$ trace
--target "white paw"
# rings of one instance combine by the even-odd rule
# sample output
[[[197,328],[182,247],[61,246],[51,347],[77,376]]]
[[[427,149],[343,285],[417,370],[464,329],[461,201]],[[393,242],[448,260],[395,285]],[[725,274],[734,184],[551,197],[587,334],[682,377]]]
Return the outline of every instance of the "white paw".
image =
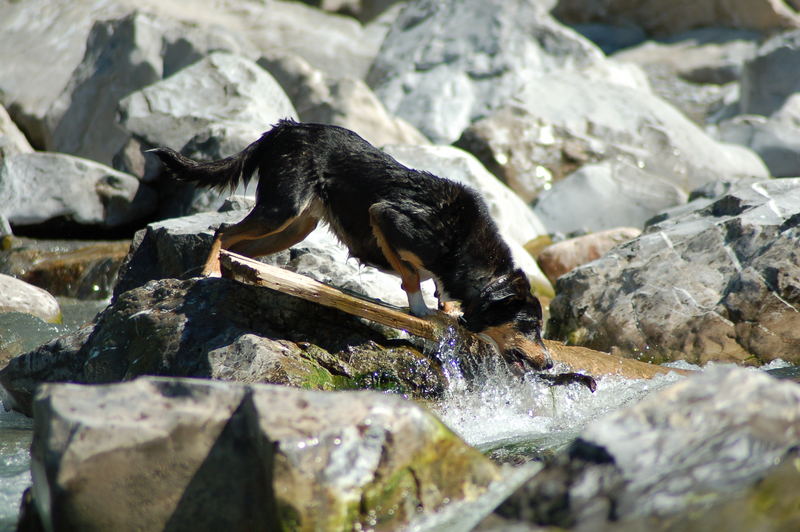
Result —
[[[420,291],[407,294],[411,314],[417,317],[425,317],[430,315],[433,313],[427,306]]]

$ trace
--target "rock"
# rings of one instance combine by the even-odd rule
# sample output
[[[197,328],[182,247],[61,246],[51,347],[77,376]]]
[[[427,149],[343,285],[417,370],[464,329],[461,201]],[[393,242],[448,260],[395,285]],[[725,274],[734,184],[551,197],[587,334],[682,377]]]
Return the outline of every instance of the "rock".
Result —
[[[761,46],[753,59],[746,63],[741,80],[740,112],[746,114],[770,115],[782,107],[789,96],[800,91],[800,81],[794,74],[800,67],[800,30],[774,36]]]
[[[769,169],[771,175],[775,177],[795,177],[800,176],[800,120],[800,93],[789,98],[781,109],[768,118],[758,115],[740,115],[719,124],[716,129],[716,135],[722,141],[739,144],[750,148],[762,158]]]
[[[439,176],[463,183],[479,191],[487,204],[489,212],[512,251],[515,261],[528,275],[536,292],[548,296],[552,294],[552,288],[529,253],[523,247],[527,242],[545,232],[542,224],[527,205],[518,198],[515,194],[496,179],[471,155],[457,148],[445,146],[397,146],[385,146],[385,151],[406,166],[427,171]]]
[[[653,92],[679,109],[694,122],[702,126],[711,120],[731,100],[738,100],[738,82],[746,62],[755,55],[760,35],[754,32],[724,28],[703,28],[671,36],[661,41],[650,41],[619,52],[612,56],[614,60],[633,63],[644,69]]]
[[[536,257],[537,263],[554,286],[559,277],[581,265],[599,258],[611,249],[640,235],[641,231],[635,228],[617,228],[569,239],[547,246]]]
[[[236,43],[226,35],[215,35],[195,30],[168,20],[163,21],[152,15],[135,13],[120,19],[96,23],[89,35],[84,58],[73,74],[67,86],[48,111],[47,120],[52,129],[52,138],[47,144],[49,149],[81,156],[111,165],[130,137],[130,133],[119,126],[116,121],[120,99],[171,74],[196,61],[211,49],[239,51]]]
[[[94,242],[69,240],[65,241],[47,241],[16,238],[11,248],[0,252],[0,273],[11,275],[46,290],[53,295],[82,299],[105,299],[110,296],[120,264],[127,254],[130,246],[130,241]]]
[[[32,153],[33,149],[24,135],[14,123],[11,119],[4,107],[0,104],[0,161],[9,156],[21,153]]]
[[[620,51],[613,56],[616,60],[633,62],[646,70],[650,67],[661,68],[689,82],[701,84],[711,84],[722,85],[739,80],[745,63],[755,56],[760,36],[757,32],[725,28],[702,28],[671,36],[662,40],[645,42],[637,46]]]
[[[579,35],[556,23],[543,7],[522,0],[471,2],[426,0],[409,4],[394,22],[367,76],[367,81],[390,112],[408,121],[436,143],[445,144],[454,141],[471,122],[512,101],[521,87],[534,83],[552,72],[567,69],[581,70],[606,68],[602,53]]]
[[[279,85],[265,70],[246,58],[221,52],[212,54],[170,77],[127,96],[120,103],[122,124],[148,147],[163,146],[173,148],[195,159],[206,160],[220,159],[241,151],[282,118],[297,118],[296,111]],[[160,184],[166,191],[161,217],[167,217],[216,209],[223,200],[220,193],[206,190],[195,192],[194,185],[179,185],[169,182]],[[245,193],[245,187],[239,186],[236,192]]]
[[[800,438],[800,384],[778,381],[760,372],[732,367],[714,367],[651,395],[635,405],[615,412],[589,424],[571,449],[535,476],[498,508],[497,512],[504,517],[544,526],[551,525],[587,530],[619,529],[623,530],[674,529],[676,516],[699,518],[721,514],[713,509],[758,488],[760,478],[786,478],[786,469],[773,469]],[[776,512],[780,508],[792,508],[784,505],[755,509],[733,527],[738,528],[754,519],[777,523],[797,521],[796,504],[793,515]],[[764,501],[781,500],[773,490]],[[792,528],[778,527],[766,530],[787,530]]]
[[[650,225],[644,234],[559,279],[556,296],[550,307],[549,335],[600,350],[657,360],[683,359],[701,364],[711,360],[764,363],[780,357],[795,364],[800,360],[800,330],[799,295],[800,263],[796,249],[800,203],[800,178],[756,182],[736,188],[703,208]]]
[[[588,23],[586,24],[578,24],[570,26],[575,30],[594,43],[607,55],[611,55],[619,50],[635,46],[641,43],[647,39],[647,33],[640,27],[632,24],[618,25],[614,25],[598,23]]]
[[[58,153],[37,153],[20,154],[5,158],[0,167],[0,213],[14,225],[27,226],[49,222],[64,221],[53,225],[49,232],[56,234],[78,226],[88,226],[108,230],[136,223],[150,215],[156,208],[156,196],[154,191],[134,177],[93,161]],[[77,236],[73,230],[71,237]]]
[[[0,274],[0,313],[16,312],[30,314],[39,318],[48,323],[59,323],[62,319],[60,306],[57,300],[46,291],[15,278],[4,274]]]
[[[379,147],[388,144],[429,144],[428,140],[410,124],[389,114],[383,105],[363,80],[352,78],[332,78],[315,69],[300,57],[288,55],[276,56],[262,57],[258,62],[273,75],[292,100],[301,121],[334,124],[354,131],[371,143]]]
[[[410,343],[398,339],[398,332],[368,325],[345,313],[313,304],[292,296],[226,279],[212,278],[185,280],[163,279],[117,295],[111,305],[98,316],[93,324],[14,359],[0,373],[0,383],[4,390],[3,403],[29,415],[34,387],[42,382],[106,383],[132,379],[141,375],[185,376],[298,385],[306,388],[337,389],[369,386],[423,396],[440,393],[445,383],[438,361],[423,354]]]
[[[720,26],[766,32],[800,27],[800,16],[797,12],[797,7],[789,5],[781,0],[705,0],[694,2],[642,2],[635,0],[599,0],[588,4],[581,0],[559,0],[553,12],[558,19],[568,24],[581,24],[593,22],[622,25],[635,24],[656,35],[669,35],[700,27]]]
[[[659,175],[624,162],[605,161],[599,164],[586,165],[557,183],[539,196],[533,210],[550,233],[596,232],[623,226],[632,227],[642,227],[645,222],[660,211],[686,202],[686,192],[670,180]]]
[[[577,73],[556,73],[518,90],[516,103],[496,112],[467,130],[459,143],[477,155],[485,165],[506,181],[525,198],[533,197],[550,183],[588,163],[607,161],[624,161],[660,178],[686,192],[709,181],[738,176],[768,177],[768,173],[762,162],[755,154],[738,146],[722,144],[714,140],[674,108],[654,95],[601,81],[588,79]],[[623,222],[615,225],[633,225]]]
[[[34,145],[45,150],[49,137],[44,121],[47,111],[66,86],[84,54],[88,34],[94,22],[99,19],[119,17],[126,11],[121,3],[101,0],[33,0],[29,2],[3,2],[0,6],[0,62],[3,74],[0,78],[0,89],[3,104]]]
[[[341,530],[377,526],[395,529],[422,511],[432,511],[452,500],[473,499],[499,476],[496,467],[420,407],[396,397],[373,393],[345,393],[331,394],[260,385],[246,386],[195,380],[147,378],[124,384],[90,387],[67,384],[46,386],[37,398],[33,450],[33,497],[45,525],[57,528],[91,529],[104,527],[154,529],[189,527],[202,529],[275,530],[280,528]]]
[[[177,150],[186,149],[190,143],[199,145],[194,149],[212,160],[238,153],[281,118],[297,118],[294,108],[279,85],[265,70],[246,58],[217,51],[170,77],[134,93],[122,100],[120,106],[124,126],[152,146],[166,146]]]

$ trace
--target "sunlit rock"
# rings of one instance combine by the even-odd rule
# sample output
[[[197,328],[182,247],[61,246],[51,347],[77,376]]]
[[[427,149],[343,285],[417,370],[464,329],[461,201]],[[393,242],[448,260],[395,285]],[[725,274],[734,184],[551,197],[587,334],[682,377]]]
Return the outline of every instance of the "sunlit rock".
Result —
[[[61,322],[61,311],[57,300],[49,293],[42,289],[5,274],[0,274],[0,313],[16,312],[30,314],[39,318],[46,322]]]
[[[260,385],[249,386],[182,379],[175,380],[147,378],[124,384],[101,386],[49,385],[37,396],[33,451],[33,497],[44,525],[60,529],[127,528],[156,529],[186,526],[203,529],[259,530],[294,529],[342,530],[357,527],[397,527],[422,511],[431,511],[450,501],[473,498],[498,477],[496,468],[477,451],[469,447],[426,411],[397,397],[369,392],[323,393]]]
[[[753,364],[764,363],[779,358],[796,363],[800,358],[800,258],[797,249],[800,202],[800,179],[780,179],[739,186],[709,204],[651,225],[641,236],[617,248],[600,259],[576,269],[559,279],[557,295],[550,306],[549,335],[603,351],[613,350],[623,355],[657,359],[684,359],[695,363],[713,360],[738,361]]]
[[[576,443],[523,486],[498,509],[499,514],[513,521],[597,530],[609,525],[632,530],[642,529],[642,523],[648,523],[648,528],[677,520],[692,523],[702,516],[700,522],[728,522],[721,511],[732,500],[748,502],[735,510],[741,523],[774,523],[768,530],[788,530],[798,519],[797,509],[778,490],[790,490],[799,473],[789,468],[772,469],[785,458],[796,464],[791,452],[800,437],[800,385],[774,378],[753,370],[721,366],[704,371],[647,397],[637,404],[610,414],[588,425]],[[768,511],[753,502],[759,492],[775,505]]]
[[[59,153],[37,153],[18,154],[4,159],[0,165],[0,215],[6,217],[12,225],[30,226],[52,221],[59,221],[48,230],[55,235],[65,231],[65,223],[80,226],[87,226],[102,230],[109,230],[137,222],[151,214],[156,209],[156,195],[154,191],[135,177],[90,160]]]

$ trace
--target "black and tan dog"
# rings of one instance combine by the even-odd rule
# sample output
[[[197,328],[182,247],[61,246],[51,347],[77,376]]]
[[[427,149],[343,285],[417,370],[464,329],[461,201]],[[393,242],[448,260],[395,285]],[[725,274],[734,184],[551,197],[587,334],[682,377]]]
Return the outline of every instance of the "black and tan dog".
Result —
[[[523,271],[514,266],[511,253],[487,211],[487,207],[477,192],[459,183],[405,167],[351,131],[340,127],[283,120],[238,154],[218,161],[199,163],[166,148],[153,150],[173,177],[207,187],[232,188],[259,173],[255,207],[240,223],[218,229],[205,274],[219,270],[218,254],[221,247],[253,258],[281,251],[303,240],[321,222],[326,222],[340,241],[363,263],[400,275],[413,315],[424,316],[429,313],[420,291],[420,280],[432,277],[436,282],[440,301],[460,300],[466,328],[492,341],[507,360],[518,367],[547,368],[553,365],[541,338],[542,309]]]

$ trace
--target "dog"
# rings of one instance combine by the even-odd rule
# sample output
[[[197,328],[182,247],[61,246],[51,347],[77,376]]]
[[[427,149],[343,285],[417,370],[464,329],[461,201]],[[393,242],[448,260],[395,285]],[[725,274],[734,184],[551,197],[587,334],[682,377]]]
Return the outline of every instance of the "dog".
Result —
[[[321,222],[327,223],[334,234],[360,262],[400,276],[412,315],[424,317],[431,313],[421,295],[420,281],[433,277],[441,305],[454,300],[461,301],[462,320],[467,329],[489,341],[517,370],[551,368],[553,363],[541,337],[542,309],[523,271],[514,265],[509,247],[503,240],[478,192],[460,183],[406,167],[350,130],[332,125],[296,122],[285,118],[237,155],[210,162],[196,162],[167,147],[151,150],[160,160],[165,171],[177,179],[220,190],[233,189],[240,181],[246,185],[257,171],[258,177],[255,206],[241,222],[218,229],[203,273],[219,273],[219,250],[224,249],[252,257],[270,255],[300,242]]]

